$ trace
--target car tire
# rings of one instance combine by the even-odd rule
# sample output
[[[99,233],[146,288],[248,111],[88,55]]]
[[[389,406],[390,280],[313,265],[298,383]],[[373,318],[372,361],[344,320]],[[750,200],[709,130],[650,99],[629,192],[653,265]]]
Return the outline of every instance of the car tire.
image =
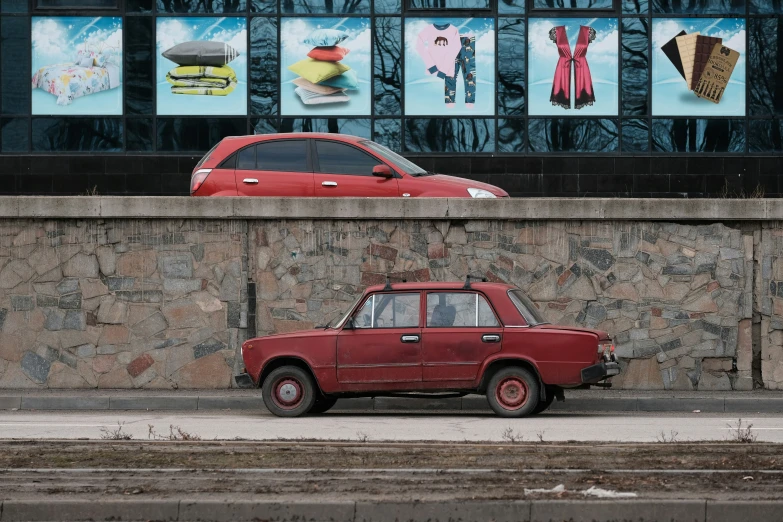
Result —
[[[262,397],[266,406],[270,412],[279,417],[296,417],[307,413],[312,407],[315,401],[317,392],[313,379],[307,371],[295,366],[283,366],[272,371],[267,377],[262,386]]]
[[[337,403],[337,398],[331,396],[319,395],[316,399],[308,414],[320,414],[324,413],[333,407]]]
[[[531,415],[539,404],[540,385],[537,377],[528,370],[520,367],[506,367],[499,370],[491,377],[487,389],[486,394],[489,405],[498,416],[516,418]]]
[[[553,402],[555,398],[554,390],[547,386],[545,391],[546,395],[545,400],[541,401],[540,398],[538,404],[531,414],[531,415],[535,415],[543,412],[549,408]]]

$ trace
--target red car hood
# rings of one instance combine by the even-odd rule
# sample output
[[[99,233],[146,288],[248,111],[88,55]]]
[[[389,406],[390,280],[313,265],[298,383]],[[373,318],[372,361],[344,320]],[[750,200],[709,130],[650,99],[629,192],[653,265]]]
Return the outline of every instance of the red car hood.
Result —
[[[335,335],[337,331],[333,329],[313,328],[315,329],[310,329],[293,332],[285,333],[272,334],[254,338],[246,342],[252,341],[279,340],[302,338],[310,338],[328,335]]]
[[[508,193],[500,188],[489,184],[449,175],[436,174],[426,176],[414,177],[415,180],[425,180],[429,187],[440,187],[456,189],[461,188],[465,190],[467,196],[467,188],[477,188],[489,191],[499,197],[508,197]]]
[[[539,329],[556,330],[577,332],[590,333],[598,336],[598,340],[606,340],[610,339],[610,338],[607,332],[595,329],[576,327],[558,325],[550,324],[544,324],[533,327]]]

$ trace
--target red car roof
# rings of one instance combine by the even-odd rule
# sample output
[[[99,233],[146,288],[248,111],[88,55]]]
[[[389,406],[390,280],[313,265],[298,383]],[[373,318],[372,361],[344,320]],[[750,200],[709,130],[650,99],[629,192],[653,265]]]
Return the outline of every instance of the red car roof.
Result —
[[[343,134],[310,132],[302,132],[298,133],[257,134],[253,135],[229,136],[223,139],[228,140],[243,140],[249,143],[256,141],[284,139],[326,139],[354,143],[366,140],[366,138]]]
[[[464,282],[419,282],[391,283],[393,291],[418,290],[459,290],[464,288],[465,284]],[[477,282],[471,282],[470,288],[481,291],[502,290],[515,289],[515,286],[503,283]],[[383,291],[386,285],[374,285],[367,288],[365,293]]]

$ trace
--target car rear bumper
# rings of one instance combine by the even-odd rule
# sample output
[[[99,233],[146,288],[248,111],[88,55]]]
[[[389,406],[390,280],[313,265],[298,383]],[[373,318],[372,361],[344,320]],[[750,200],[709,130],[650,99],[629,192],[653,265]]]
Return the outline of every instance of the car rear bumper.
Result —
[[[613,361],[611,362],[602,362],[598,364],[590,366],[581,370],[581,375],[582,383],[587,384],[596,383],[605,379],[620,374],[620,367],[619,363]]]
[[[247,373],[240,373],[242,374],[235,375],[234,379],[238,388],[254,388],[255,384],[251,376]]]

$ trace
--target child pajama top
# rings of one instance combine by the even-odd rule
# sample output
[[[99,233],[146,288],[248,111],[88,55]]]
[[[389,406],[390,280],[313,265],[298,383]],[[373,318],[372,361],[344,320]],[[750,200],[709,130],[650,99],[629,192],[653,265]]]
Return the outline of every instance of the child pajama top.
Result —
[[[428,72],[444,79],[444,103],[453,105],[455,101],[457,76],[461,70],[465,87],[465,103],[475,103],[476,85],[475,36],[469,35],[460,35],[458,29],[450,24],[430,24],[419,33],[416,44],[416,50],[424,61]]]

